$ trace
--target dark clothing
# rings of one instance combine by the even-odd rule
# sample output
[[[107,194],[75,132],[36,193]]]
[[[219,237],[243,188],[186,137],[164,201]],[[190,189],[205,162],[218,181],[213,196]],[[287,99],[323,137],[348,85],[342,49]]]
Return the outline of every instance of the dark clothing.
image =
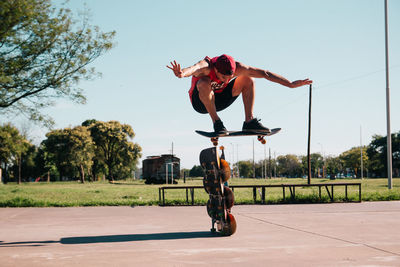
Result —
[[[232,96],[232,91],[235,80],[236,79],[232,79],[227,85],[222,92],[218,93],[214,92],[216,110],[217,112],[223,110],[228,107],[236,100],[238,96]],[[199,93],[196,85],[193,91],[191,100],[193,108],[198,112],[204,114],[208,113],[204,105],[201,101],[199,97]]]

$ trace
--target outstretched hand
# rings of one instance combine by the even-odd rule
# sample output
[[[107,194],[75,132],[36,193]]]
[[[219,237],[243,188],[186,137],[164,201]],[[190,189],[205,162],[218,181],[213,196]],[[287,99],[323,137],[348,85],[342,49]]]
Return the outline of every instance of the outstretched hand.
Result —
[[[174,73],[175,76],[179,78],[185,77],[183,76],[183,72],[179,63],[178,65],[175,60],[172,62],[170,62],[171,66],[167,65],[167,68],[171,69]]]
[[[298,80],[291,82],[291,86],[289,87],[294,88],[295,88],[305,85],[313,84],[311,83],[314,81],[307,79],[303,80]]]

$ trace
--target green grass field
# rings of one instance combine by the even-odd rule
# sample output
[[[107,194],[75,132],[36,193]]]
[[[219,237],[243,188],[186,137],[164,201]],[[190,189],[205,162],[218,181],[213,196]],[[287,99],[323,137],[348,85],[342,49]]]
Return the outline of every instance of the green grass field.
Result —
[[[161,185],[146,185],[142,180],[131,180],[110,184],[106,182],[98,182],[81,184],[77,182],[31,183],[26,183],[19,185],[12,183],[0,186],[0,207],[61,207],[84,206],[111,206],[158,205],[159,196],[158,189]],[[324,179],[313,179],[311,183],[334,182],[362,182],[362,201],[400,200],[400,178],[393,179],[393,190],[387,189],[387,179],[343,179],[332,181]],[[284,201],[282,197],[282,188],[273,189],[269,187],[266,191],[266,203],[304,203],[331,202],[324,189],[320,200],[318,196],[318,188],[302,188],[296,189],[296,200],[290,199],[288,190]],[[230,185],[273,184],[281,184],[306,183],[306,179],[287,179],[275,178],[266,180],[260,179],[244,179],[234,178],[230,180]],[[186,190],[166,190],[166,205],[186,205]],[[235,189],[235,204],[253,204],[253,190],[249,189]],[[209,197],[203,188],[195,190],[195,205],[205,205]],[[349,187],[349,201],[358,201],[358,187]],[[185,185],[181,179],[177,186],[190,185],[202,185],[202,178],[187,180]],[[344,187],[337,187],[335,191],[335,201],[344,201]],[[259,191],[257,197],[260,201]]]

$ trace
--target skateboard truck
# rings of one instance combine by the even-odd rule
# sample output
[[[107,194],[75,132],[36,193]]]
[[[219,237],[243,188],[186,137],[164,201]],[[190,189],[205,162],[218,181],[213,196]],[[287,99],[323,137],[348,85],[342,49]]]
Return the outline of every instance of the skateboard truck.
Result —
[[[257,136],[257,140],[261,142],[261,144],[264,144],[262,145],[266,144],[267,140],[266,141],[265,136],[259,135],[261,136]],[[211,138],[210,138],[212,143],[213,143],[214,146],[218,146],[218,144],[219,138],[217,137],[213,137]]]
[[[266,144],[267,141],[266,140],[264,137],[265,136],[257,136],[257,140],[261,142],[263,145]]]
[[[220,138],[216,137],[212,137],[211,139],[211,143],[212,142],[214,146],[218,146],[218,139]]]

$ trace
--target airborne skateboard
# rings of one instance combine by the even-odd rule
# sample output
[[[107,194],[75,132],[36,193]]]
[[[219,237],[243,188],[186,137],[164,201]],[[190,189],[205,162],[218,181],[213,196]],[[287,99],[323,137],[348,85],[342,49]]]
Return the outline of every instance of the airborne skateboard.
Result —
[[[207,203],[207,212],[212,220],[212,225],[211,232],[219,231],[223,236],[229,236],[235,233],[236,229],[236,222],[234,217],[231,213],[231,209],[234,203],[234,196],[232,190],[224,184],[230,177],[230,169],[229,164],[225,161],[223,151],[221,157],[219,155],[216,147],[201,150],[200,157],[200,162],[205,174],[203,179],[203,183],[205,190],[209,195],[209,199]],[[215,224],[217,224],[217,228],[215,228]]]
[[[214,132],[209,132],[197,130],[195,132],[203,136],[210,138],[214,146],[218,146],[218,139],[221,137],[243,136],[257,136],[258,141],[259,141],[263,144],[267,143],[266,142],[265,136],[269,136],[273,135],[277,133],[282,129],[280,128],[275,128],[270,130],[272,131],[269,133],[253,131],[229,131],[226,133],[222,134],[218,134]]]

